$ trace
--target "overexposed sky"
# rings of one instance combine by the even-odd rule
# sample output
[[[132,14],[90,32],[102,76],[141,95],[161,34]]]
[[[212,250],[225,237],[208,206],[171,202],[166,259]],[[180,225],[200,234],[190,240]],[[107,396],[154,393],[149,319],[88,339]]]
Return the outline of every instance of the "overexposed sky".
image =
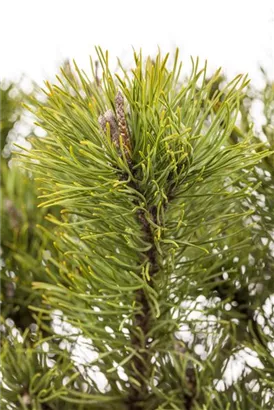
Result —
[[[159,45],[165,52],[172,51],[178,45],[181,50],[181,57],[189,66],[189,56],[199,56],[202,61],[207,58],[210,68],[223,67],[230,76],[240,73],[248,73],[254,83],[260,83],[258,67],[259,63],[266,68],[270,76],[274,79],[274,1],[268,0],[146,0],[133,1],[129,0],[7,0],[1,4],[1,24],[0,29],[1,47],[0,78],[15,78],[24,73],[40,83],[44,78],[51,78],[65,58],[75,58],[80,68],[88,68],[89,54],[94,54],[94,46],[99,45],[108,50],[113,58],[118,56],[126,63],[131,61],[133,45],[136,49],[143,48],[144,54],[155,53]]]

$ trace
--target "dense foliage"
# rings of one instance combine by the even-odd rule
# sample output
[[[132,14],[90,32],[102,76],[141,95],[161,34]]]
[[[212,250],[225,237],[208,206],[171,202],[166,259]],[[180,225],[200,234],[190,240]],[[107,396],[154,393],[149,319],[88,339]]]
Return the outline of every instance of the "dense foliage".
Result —
[[[206,68],[193,61],[192,75],[182,81],[178,51],[171,63],[159,53],[154,60],[135,53],[135,66],[130,72],[120,65],[117,74],[110,73],[107,54],[97,49],[102,76],[98,77],[98,66],[91,61],[92,78],[76,66],[63,69],[56,85],[47,83],[45,102],[35,99],[29,104],[38,124],[47,134],[46,138],[31,137],[32,149],[21,155],[17,168],[10,169],[2,161],[3,223],[2,316],[2,409],[166,409],[194,410],[217,409],[272,409],[274,404],[273,389],[274,364],[273,263],[274,243],[273,216],[274,188],[273,137],[274,89],[269,80],[261,93],[250,88],[245,77],[239,76],[227,84],[219,71],[208,80]],[[255,135],[251,125],[251,108],[254,98],[263,101],[266,123],[260,135]],[[28,174],[21,174],[22,163]],[[235,369],[234,360],[238,361],[238,375]]]

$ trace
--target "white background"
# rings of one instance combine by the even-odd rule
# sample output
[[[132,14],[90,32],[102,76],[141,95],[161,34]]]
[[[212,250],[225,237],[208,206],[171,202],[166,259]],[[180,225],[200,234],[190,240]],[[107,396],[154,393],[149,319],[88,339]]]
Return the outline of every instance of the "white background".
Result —
[[[126,64],[131,58],[133,45],[136,49],[143,48],[144,54],[156,52],[159,45],[164,51],[173,51],[176,45],[180,47],[182,57],[188,68],[189,56],[199,56],[201,60],[208,59],[209,66],[212,70],[222,65],[230,77],[239,73],[248,73],[254,84],[260,84],[259,63],[265,67],[270,77],[274,78],[274,1],[268,0],[190,0],[139,0],[135,1],[127,0],[7,0],[1,4],[1,25],[0,29],[1,49],[0,78],[18,78],[22,72],[40,83],[43,79],[52,77],[65,58],[75,58],[79,66],[85,69],[88,65],[88,56],[94,53],[94,45],[101,45],[104,49],[108,49],[112,57],[119,56]]]

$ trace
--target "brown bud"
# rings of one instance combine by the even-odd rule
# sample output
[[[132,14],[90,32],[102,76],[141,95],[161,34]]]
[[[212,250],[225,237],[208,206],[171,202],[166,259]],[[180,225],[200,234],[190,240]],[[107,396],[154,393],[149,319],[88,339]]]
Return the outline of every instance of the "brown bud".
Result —
[[[107,125],[105,124],[109,123],[111,140],[112,140],[116,147],[119,147],[119,130],[115,116],[111,109],[105,112],[105,114],[99,116],[98,121],[102,128],[105,134],[107,131]]]
[[[130,137],[128,128],[125,115],[124,102],[124,98],[121,92],[119,90],[115,98],[115,105],[116,113],[118,124],[120,134],[122,138],[123,145],[125,149],[126,154],[130,154]]]
[[[130,144],[130,136],[127,124],[125,115],[124,102],[124,97],[119,90],[115,98],[115,109],[116,117],[112,110],[108,110],[103,114],[99,116],[98,121],[101,127],[106,135],[107,129],[107,123],[109,124],[111,140],[119,151],[120,147],[120,136],[121,136],[123,148],[128,161],[130,164],[130,151],[131,153]]]

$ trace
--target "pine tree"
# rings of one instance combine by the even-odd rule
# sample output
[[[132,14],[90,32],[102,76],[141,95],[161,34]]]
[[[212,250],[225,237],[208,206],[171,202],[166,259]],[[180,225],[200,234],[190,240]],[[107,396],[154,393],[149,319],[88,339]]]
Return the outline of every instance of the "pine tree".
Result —
[[[170,67],[168,56],[143,59],[141,53],[134,53],[135,67],[129,72],[119,63],[120,73],[111,74],[107,54],[97,49],[103,78],[98,77],[97,65],[91,61],[92,79],[75,65],[73,70],[63,69],[57,84],[46,84],[46,102],[33,101],[30,108],[47,134],[46,138],[31,138],[32,149],[21,156],[19,166],[27,169],[25,189],[18,177],[19,169],[6,172],[2,189],[11,206],[3,206],[5,267],[2,280],[4,292],[2,355],[2,405],[4,409],[130,409],[164,410],[246,409],[273,409],[273,313],[271,299],[273,292],[273,190],[274,186],[273,145],[273,86],[269,81],[262,95],[267,123],[264,128],[267,144],[255,137],[250,122],[249,106],[254,96],[244,93],[249,81],[241,75],[225,85],[220,70],[208,80],[207,70],[194,61],[191,76],[182,82],[178,50]],[[246,358],[243,374],[232,384],[227,369],[231,361],[242,356]],[[28,195],[32,195],[31,208],[21,208]],[[25,324],[17,312],[30,319]],[[237,123],[240,111],[242,123]]]

